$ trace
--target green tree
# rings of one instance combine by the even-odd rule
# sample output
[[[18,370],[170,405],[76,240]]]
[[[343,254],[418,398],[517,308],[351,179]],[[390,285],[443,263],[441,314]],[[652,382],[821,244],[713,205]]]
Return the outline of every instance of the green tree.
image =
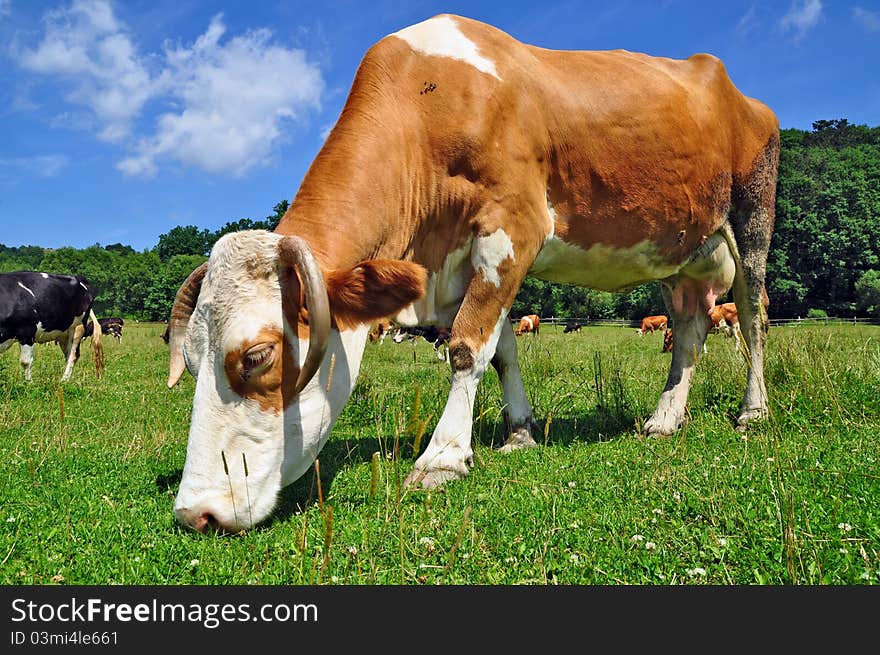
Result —
[[[173,227],[170,231],[159,236],[159,241],[156,247],[156,251],[160,259],[165,262],[177,255],[193,255],[206,256],[210,250],[211,242],[211,232],[206,229],[200,229],[193,225]]]
[[[869,270],[862,274],[856,282],[855,287],[857,298],[857,307],[871,317],[880,318],[880,270]]]
[[[157,272],[152,278],[149,286],[146,290],[144,301],[143,313],[145,320],[158,321],[164,321],[168,319],[173,301],[180,286],[194,269],[206,261],[206,257],[201,255],[175,255],[168,260]]]

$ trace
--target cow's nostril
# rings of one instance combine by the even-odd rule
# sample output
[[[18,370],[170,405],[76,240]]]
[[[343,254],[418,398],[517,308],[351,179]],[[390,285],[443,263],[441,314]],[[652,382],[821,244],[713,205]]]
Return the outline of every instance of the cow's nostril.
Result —
[[[221,525],[215,516],[209,512],[206,512],[201,515],[199,523],[202,527],[202,531],[209,529],[216,531],[221,529]]]

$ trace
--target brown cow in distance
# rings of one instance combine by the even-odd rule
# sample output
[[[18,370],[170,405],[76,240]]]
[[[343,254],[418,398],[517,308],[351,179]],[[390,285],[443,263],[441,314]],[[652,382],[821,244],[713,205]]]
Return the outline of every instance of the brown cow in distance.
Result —
[[[516,336],[531,332],[535,336],[539,335],[540,320],[539,316],[533,314],[531,315],[527,315],[521,318],[518,326],[515,331]]]
[[[639,336],[643,335],[646,331],[652,333],[656,330],[665,330],[668,324],[668,318],[664,315],[654,315],[652,316],[648,316],[642,319],[641,325],[637,332]]]
[[[379,319],[368,334],[368,338],[371,343],[383,343],[385,338],[390,331],[393,325],[392,321],[385,319]]]

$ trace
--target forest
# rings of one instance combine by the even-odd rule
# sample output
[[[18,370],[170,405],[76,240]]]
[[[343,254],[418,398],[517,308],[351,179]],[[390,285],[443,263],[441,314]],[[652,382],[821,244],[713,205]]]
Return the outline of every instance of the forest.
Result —
[[[781,129],[781,152],[777,187],[775,227],[768,260],[767,281],[771,319],[822,316],[880,318],[880,127],[850,124],[846,119],[815,120],[811,130]],[[176,291],[188,274],[206,258],[215,242],[225,233],[246,229],[274,229],[290,204],[282,199],[264,219],[243,218],[229,221],[215,232],[192,225],[178,226],[159,236],[156,246],[139,252],[121,242],[79,249],[68,247],[49,249],[37,245],[7,246],[0,243],[0,272],[27,270],[84,275],[96,291],[95,311],[98,316],[114,315],[137,320],[166,321]],[[592,320],[613,318],[631,320],[665,311],[657,282],[643,285],[625,294],[615,294],[527,278],[511,309],[511,316],[535,313],[541,316]]]

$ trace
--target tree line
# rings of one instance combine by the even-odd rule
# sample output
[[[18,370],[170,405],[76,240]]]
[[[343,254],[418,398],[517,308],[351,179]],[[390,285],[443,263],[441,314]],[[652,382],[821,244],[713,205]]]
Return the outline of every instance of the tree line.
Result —
[[[851,124],[845,119],[814,121],[811,131],[782,129],[775,226],[767,266],[767,291],[771,300],[770,315],[776,319],[826,315],[844,317],[863,316],[880,317],[880,128]],[[190,225],[176,227],[160,236],[155,247],[138,252],[124,244],[94,245],[83,249],[69,248],[47,249],[37,246],[10,247],[0,244],[0,272],[27,270],[84,275],[96,291],[95,312],[100,316],[116,315],[141,320],[166,321],[177,289],[190,272],[205,260],[215,242],[226,233],[247,229],[274,229],[289,206],[287,199],[274,205],[272,214],[261,220],[238,219],[214,231]],[[648,283],[622,295],[527,278],[511,309],[511,316],[534,314],[564,318],[617,318],[633,320],[665,311],[658,282]]]

